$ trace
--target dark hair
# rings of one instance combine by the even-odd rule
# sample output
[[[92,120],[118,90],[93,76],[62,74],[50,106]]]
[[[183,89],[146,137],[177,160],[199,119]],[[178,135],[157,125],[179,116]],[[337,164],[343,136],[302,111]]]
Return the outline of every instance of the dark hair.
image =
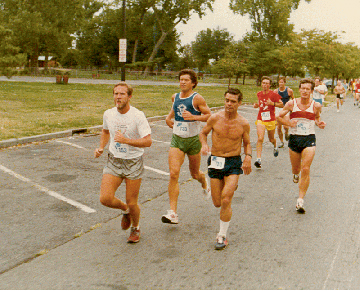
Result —
[[[131,86],[124,82],[120,82],[116,84],[113,88],[113,95],[114,93],[114,89],[117,87],[122,86],[127,88],[127,92],[128,96],[132,96],[133,90],[133,88]]]
[[[313,80],[309,78],[307,78],[300,80],[299,87],[300,89],[301,87],[301,85],[304,84],[311,84],[311,90],[313,91],[315,87],[315,84]]]
[[[286,82],[286,77],[285,76],[281,76],[281,78],[280,76],[278,82],[281,80],[283,80],[285,84]]]
[[[239,89],[233,88],[227,88],[229,89],[225,92],[224,96],[229,93],[230,94],[239,96],[238,97],[238,102],[241,102],[242,100],[243,95],[241,91]]]
[[[270,77],[266,76],[264,76],[261,78],[261,82],[264,80],[269,80],[270,82],[270,86],[272,82],[272,81]]]
[[[193,89],[197,86],[198,82],[197,76],[196,72],[190,69],[184,69],[179,72],[179,80],[182,75],[189,75],[192,82],[194,84]]]

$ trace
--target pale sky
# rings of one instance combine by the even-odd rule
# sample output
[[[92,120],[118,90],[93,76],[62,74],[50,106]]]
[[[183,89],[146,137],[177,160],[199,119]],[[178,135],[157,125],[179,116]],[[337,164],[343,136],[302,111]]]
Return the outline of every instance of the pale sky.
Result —
[[[360,0],[312,0],[309,4],[301,0],[299,8],[291,14],[290,20],[295,26],[295,31],[299,32],[303,29],[315,29],[338,32],[342,37],[341,42],[345,43],[350,42],[354,42],[360,49]],[[238,14],[234,14],[229,8],[229,0],[215,0],[213,7],[214,12],[208,11],[201,20],[197,15],[193,15],[187,24],[178,24],[177,31],[182,33],[180,38],[183,45],[195,40],[197,33],[208,28],[213,29],[220,27],[220,29],[226,29],[233,35],[235,40],[239,40],[243,38],[244,34],[251,29],[250,21],[247,16],[243,17]],[[339,33],[343,31],[347,32],[345,34]]]

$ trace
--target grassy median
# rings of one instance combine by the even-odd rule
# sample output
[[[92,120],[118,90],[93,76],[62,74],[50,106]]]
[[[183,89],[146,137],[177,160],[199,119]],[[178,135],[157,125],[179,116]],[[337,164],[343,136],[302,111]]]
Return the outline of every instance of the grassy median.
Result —
[[[0,140],[23,137],[60,131],[94,126],[102,124],[102,117],[105,110],[113,106],[112,91],[113,85],[74,84],[36,83],[14,82],[0,82]],[[164,115],[169,112],[171,105],[171,95],[179,91],[179,87],[171,85],[167,86],[140,86],[134,86],[134,94],[131,104],[144,112],[147,117]],[[195,90],[205,98],[210,108],[224,105],[223,97],[228,85],[210,86],[204,86],[200,83]],[[243,103],[252,103],[256,101],[256,92],[260,91],[261,87],[249,85],[231,85],[243,91],[244,98]],[[298,97],[297,82],[289,85],[294,89],[295,97]]]

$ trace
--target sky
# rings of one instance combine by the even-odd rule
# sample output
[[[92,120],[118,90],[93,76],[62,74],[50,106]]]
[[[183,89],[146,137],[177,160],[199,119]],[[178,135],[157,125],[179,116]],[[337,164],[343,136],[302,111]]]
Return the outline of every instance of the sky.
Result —
[[[307,30],[314,29],[337,32],[341,37],[340,41],[343,43],[354,42],[360,49],[360,0],[313,0],[309,3],[301,0],[299,8],[291,13],[290,20],[295,26],[294,28],[296,32],[300,32],[302,28]],[[178,24],[177,31],[182,34],[180,38],[183,45],[188,44],[195,39],[197,33],[208,28],[213,29],[219,28],[226,29],[233,35],[235,40],[241,40],[246,32],[251,30],[251,24],[249,18],[246,16],[243,17],[238,14],[234,14],[229,8],[229,0],[215,0],[212,13],[209,9],[201,20],[195,13],[191,18],[187,24]],[[345,33],[340,32],[345,31]]]

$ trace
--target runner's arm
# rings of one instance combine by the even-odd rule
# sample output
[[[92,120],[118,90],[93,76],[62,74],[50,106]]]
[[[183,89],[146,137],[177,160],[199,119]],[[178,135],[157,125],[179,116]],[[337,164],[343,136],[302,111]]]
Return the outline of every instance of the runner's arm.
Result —
[[[201,143],[202,146],[201,151],[202,155],[206,155],[211,152],[211,150],[207,143],[207,137],[210,132],[213,128],[214,116],[211,116],[207,121],[206,125],[204,126],[199,135],[199,139]]]
[[[315,123],[320,129],[324,129],[326,125],[326,123],[320,119],[321,115],[321,108],[322,108],[321,104],[317,103],[315,103]]]
[[[243,139],[243,143],[245,156],[244,161],[242,167],[243,170],[245,175],[247,175],[251,173],[251,166],[252,150],[250,142],[250,126],[248,122],[243,128],[244,128]]]
[[[185,110],[182,115],[185,120],[191,120],[205,122],[208,120],[211,115],[211,113],[210,109],[206,103],[205,99],[200,95],[198,93],[194,98],[194,107],[198,109],[201,113],[201,115],[193,115],[189,112]]]
[[[287,126],[293,127],[296,126],[296,122],[294,121],[288,120],[284,118],[293,108],[294,100],[289,100],[291,101],[288,101],[280,112],[278,116],[276,118],[279,123],[284,125]]]
[[[110,138],[110,135],[109,130],[103,129],[102,130],[100,140],[100,144],[99,148],[96,148],[94,153],[94,157],[96,158],[100,156],[103,153],[104,149],[108,142]]]
[[[175,93],[172,97],[172,104],[171,109],[165,120],[166,124],[171,128],[173,128],[174,123],[173,118],[174,120],[175,115],[173,107],[173,105],[175,98]]]
[[[117,131],[115,135],[114,141],[117,142],[127,144],[134,147],[142,148],[146,147],[150,147],[152,143],[151,135],[150,134],[144,137],[137,139],[131,139],[127,138],[119,131]]]

